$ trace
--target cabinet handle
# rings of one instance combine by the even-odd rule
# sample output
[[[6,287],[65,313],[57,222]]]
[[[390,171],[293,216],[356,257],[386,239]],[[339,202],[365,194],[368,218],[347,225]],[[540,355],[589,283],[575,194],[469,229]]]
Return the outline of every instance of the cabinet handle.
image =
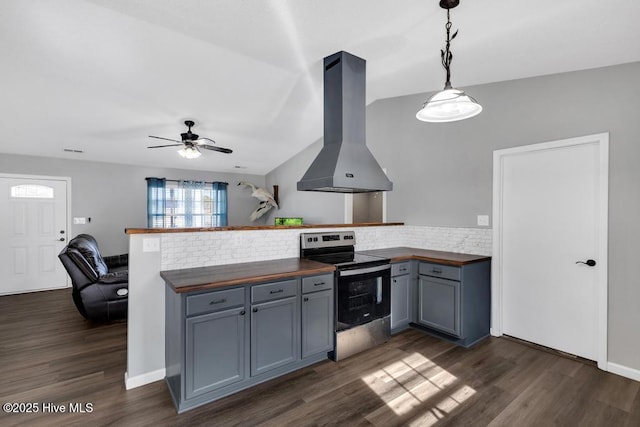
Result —
[[[227,299],[225,298],[217,300],[212,300],[209,304],[209,305],[213,305],[223,303],[227,301]]]
[[[314,283],[314,286],[320,286],[325,285],[325,282],[322,282],[318,283]]]
[[[274,291],[270,291],[270,294],[275,294],[284,292],[283,291],[283,289],[281,289]]]
[[[308,297],[304,297],[304,301],[306,302],[310,300],[309,299]]]
[[[256,312],[258,312],[258,308],[256,307],[255,307],[251,310],[255,313]]]
[[[435,273],[440,274],[442,273],[442,269],[434,268],[433,267],[432,272]]]
[[[244,311],[243,309],[239,314],[240,316],[244,316],[246,313],[245,309]]]
[[[397,283],[397,280],[395,279],[393,279],[393,283]]]

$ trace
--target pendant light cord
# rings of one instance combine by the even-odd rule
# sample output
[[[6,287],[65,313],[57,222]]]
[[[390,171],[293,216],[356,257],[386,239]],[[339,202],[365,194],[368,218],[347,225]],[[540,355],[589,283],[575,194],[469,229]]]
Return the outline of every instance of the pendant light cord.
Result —
[[[450,11],[451,10],[447,9],[447,22],[445,26],[447,38],[445,48],[443,51],[441,48],[441,58],[442,64],[446,71],[446,79],[445,88],[451,88],[450,77],[450,67],[453,55],[450,49],[450,44],[453,39],[457,36],[458,32],[457,30],[451,37],[450,32],[452,24],[450,20]]]

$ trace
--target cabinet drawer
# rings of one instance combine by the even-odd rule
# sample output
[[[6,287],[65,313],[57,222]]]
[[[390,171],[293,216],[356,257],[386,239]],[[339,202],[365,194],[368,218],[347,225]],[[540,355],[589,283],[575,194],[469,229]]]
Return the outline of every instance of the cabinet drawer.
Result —
[[[280,282],[270,283],[259,285],[255,285],[251,287],[251,302],[253,303],[274,300],[297,295],[297,287],[298,283],[297,280],[289,280]]]
[[[225,309],[244,305],[245,301],[245,292],[244,288],[236,288],[232,289],[224,290],[189,296],[186,299],[186,315],[189,316],[210,312],[219,311]]]
[[[322,275],[307,277],[302,278],[302,292],[306,293],[324,290],[329,290],[333,288],[334,276],[333,274],[326,274]]]
[[[460,267],[451,266],[439,264],[431,263],[421,262],[419,266],[419,274],[424,275],[452,280],[460,281],[461,279]]]
[[[410,262],[402,262],[400,263],[395,263],[391,265],[391,276],[397,276],[407,274],[411,273],[410,272]]]

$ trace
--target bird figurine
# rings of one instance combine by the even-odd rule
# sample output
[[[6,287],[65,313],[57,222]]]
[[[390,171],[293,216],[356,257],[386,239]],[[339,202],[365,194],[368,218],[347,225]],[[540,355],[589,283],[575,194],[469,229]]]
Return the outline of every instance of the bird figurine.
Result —
[[[262,216],[267,212],[274,207],[279,208],[277,203],[272,194],[267,190],[263,188],[259,188],[252,184],[251,182],[238,182],[238,186],[244,186],[250,188],[252,192],[251,196],[256,198],[260,201],[259,205],[250,216],[249,218],[252,222],[256,220]]]

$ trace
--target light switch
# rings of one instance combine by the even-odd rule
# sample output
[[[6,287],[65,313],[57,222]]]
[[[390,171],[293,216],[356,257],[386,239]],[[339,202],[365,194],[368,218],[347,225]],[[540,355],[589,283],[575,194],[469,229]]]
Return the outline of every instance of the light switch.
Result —
[[[143,241],[143,249],[142,247],[143,252],[159,252],[160,250],[160,239],[158,238],[144,238]]]
[[[477,225],[480,226],[489,226],[489,215],[478,215],[477,218]]]
[[[86,224],[86,218],[84,217],[73,217],[73,224],[75,225]]]

